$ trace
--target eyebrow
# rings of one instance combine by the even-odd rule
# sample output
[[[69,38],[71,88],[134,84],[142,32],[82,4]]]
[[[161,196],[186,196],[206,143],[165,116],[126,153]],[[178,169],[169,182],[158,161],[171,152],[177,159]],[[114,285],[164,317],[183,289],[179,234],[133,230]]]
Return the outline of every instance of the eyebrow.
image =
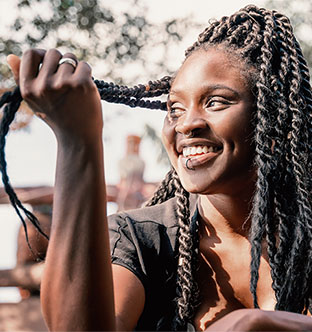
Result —
[[[224,90],[228,90],[232,92],[237,98],[239,95],[239,94],[236,90],[225,85],[220,84],[216,84],[214,85],[204,85],[202,89],[206,93],[212,91],[210,92],[217,90],[223,89]],[[168,99],[169,99],[171,94],[179,95],[180,94],[184,92],[184,90],[170,90],[168,95]]]

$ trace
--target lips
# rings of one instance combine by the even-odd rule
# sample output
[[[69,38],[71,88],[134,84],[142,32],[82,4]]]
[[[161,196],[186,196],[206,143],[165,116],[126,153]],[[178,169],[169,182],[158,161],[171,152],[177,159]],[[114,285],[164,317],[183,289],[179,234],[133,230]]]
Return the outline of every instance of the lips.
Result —
[[[221,149],[220,148],[216,146],[206,146],[208,145],[203,146],[197,145],[199,146],[192,146],[184,147],[183,150],[183,156],[186,157],[191,157],[209,153],[214,152],[216,152]]]
[[[179,153],[179,157],[180,161],[185,169],[191,169],[188,167],[186,167],[186,162],[189,158],[188,166],[192,165],[192,168],[202,165],[208,162],[213,159],[217,156],[222,153],[223,149],[223,144],[204,140],[195,139],[186,141],[181,141],[178,147]]]

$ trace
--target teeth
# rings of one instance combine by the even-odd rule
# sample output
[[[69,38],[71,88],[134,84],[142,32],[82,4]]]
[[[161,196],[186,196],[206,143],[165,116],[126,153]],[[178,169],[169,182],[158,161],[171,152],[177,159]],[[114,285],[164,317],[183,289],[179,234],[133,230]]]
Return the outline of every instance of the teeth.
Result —
[[[186,157],[191,156],[189,155],[194,155],[205,154],[211,152],[215,152],[219,149],[217,147],[209,146],[196,146],[192,147],[185,147],[183,150],[183,156]]]
[[[201,154],[203,151],[202,146],[201,148],[200,146],[196,148],[196,152],[197,154]]]

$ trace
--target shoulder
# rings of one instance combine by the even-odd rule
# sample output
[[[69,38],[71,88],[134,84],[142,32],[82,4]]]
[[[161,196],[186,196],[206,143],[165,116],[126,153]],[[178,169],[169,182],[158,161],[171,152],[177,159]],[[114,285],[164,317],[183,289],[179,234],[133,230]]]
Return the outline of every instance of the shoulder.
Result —
[[[109,232],[111,249],[112,263],[126,267],[137,276],[144,286],[146,293],[154,292],[152,285],[159,284],[173,274],[172,270],[175,262],[177,243],[178,228],[175,199],[173,198],[161,204],[150,207],[146,207],[119,213],[109,216]]]
[[[108,219],[109,225],[111,226],[116,223],[121,224],[125,219],[130,219],[133,225],[140,224],[141,227],[167,227],[165,228],[177,227],[177,219],[176,202],[176,198],[172,198],[165,202],[157,205],[130,210],[124,212],[120,212],[109,216]]]
[[[132,223],[137,224],[142,224],[160,226],[170,228],[178,227],[177,199],[178,198],[174,197],[163,203],[148,207],[144,207],[140,208],[117,213],[112,215],[108,216],[109,226],[115,223],[126,219],[130,219]],[[190,200],[190,204],[191,216],[194,212],[195,208],[197,199],[197,195],[191,195]]]
[[[176,249],[178,232],[179,228],[178,222],[177,199],[174,197],[163,203],[153,206],[130,210],[111,215],[108,219],[110,235],[110,240],[113,254],[117,248],[125,247],[134,246],[136,250],[140,247],[145,249],[150,248],[158,252],[165,247],[170,251],[171,251],[168,246],[174,250]],[[190,209],[193,210],[197,199],[192,196]]]

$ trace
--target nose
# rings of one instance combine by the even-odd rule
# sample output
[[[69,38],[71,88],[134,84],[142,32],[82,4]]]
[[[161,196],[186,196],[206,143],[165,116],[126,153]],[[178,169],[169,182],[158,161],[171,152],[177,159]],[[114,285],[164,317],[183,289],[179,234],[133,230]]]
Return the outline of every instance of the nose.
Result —
[[[185,115],[185,116],[181,117],[178,122],[175,129],[177,133],[182,133],[180,134],[186,135],[191,132],[195,132],[201,129],[207,128],[209,126],[208,125],[205,119],[201,116],[201,112],[197,110],[188,110]]]

